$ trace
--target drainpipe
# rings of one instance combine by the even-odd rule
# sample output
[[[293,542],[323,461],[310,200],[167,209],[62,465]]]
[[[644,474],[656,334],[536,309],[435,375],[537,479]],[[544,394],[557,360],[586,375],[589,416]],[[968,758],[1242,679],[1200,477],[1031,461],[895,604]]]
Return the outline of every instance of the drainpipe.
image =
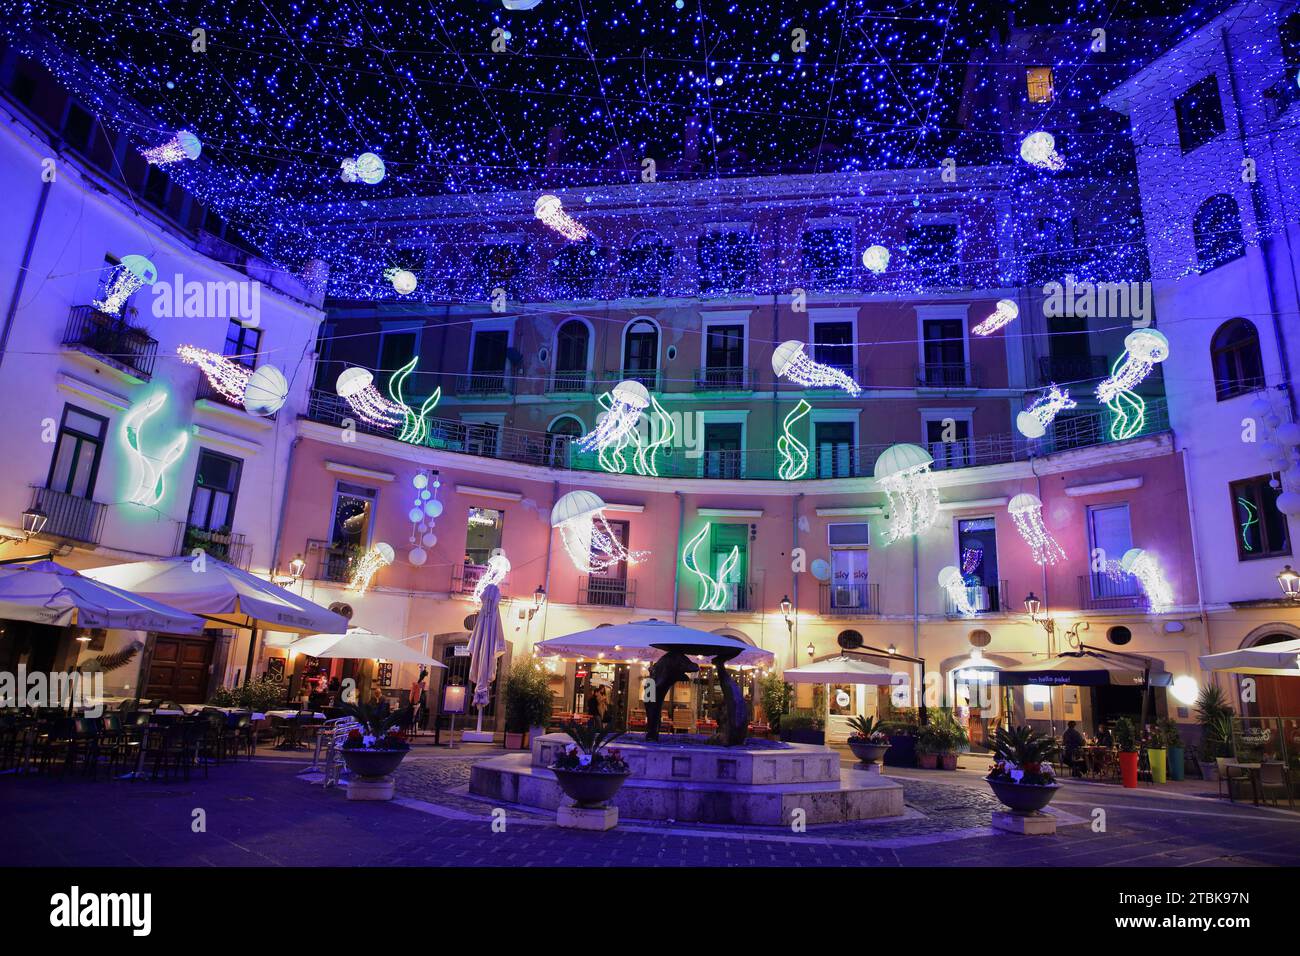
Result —
[[[1191,492],[1190,469],[1186,449],[1179,449],[1179,454],[1182,461],[1189,517],[1193,567],[1198,597],[1198,611],[1204,631],[1204,653],[1213,653],[1209,620],[1202,585],[1202,574],[1199,543],[1197,533],[1197,521],[1195,503],[1195,497]],[[1218,681],[1211,671],[1211,679]]]
[[[551,566],[554,530],[548,526],[547,535],[547,544],[545,558],[543,588],[546,593],[546,599],[543,609],[543,619],[541,625],[540,637],[533,641],[534,644],[545,640],[546,629],[551,601],[550,591],[551,587]],[[553,509],[560,497],[561,484],[559,480],[553,480]]]
[[[679,607],[679,583],[684,516],[684,499],[680,491],[674,492],[678,502],[678,524],[674,566],[673,585],[673,597],[672,620],[675,625],[678,621]]]
[[[919,543],[916,535],[911,535],[912,547],[913,593],[914,606],[913,615],[913,656],[919,660],[921,656],[919,643],[920,637],[920,598],[919,575]],[[924,724],[925,708],[924,668],[922,664],[919,695],[918,713]]]
[[[2,364],[31,261],[38,232],[42,222],[52,182],[46,180],[43,184],[27,239],[21,264],[17,272],[14,288],[6,314],[3,329],[0,333],[0,364]]]
[[[799,601],[799,572],[794,569],[793,552],[798,546],[798,526],[800,505],[805,493],[801,492],[795,496],[792,517],[792,555],[791,566],[792,572],[791,597],[793,609],[793,624],[789,629],[788,636],[791,646],[792,666],[798,667],[797,646],[797,632]]]
[[[275,525],[270,567],[274,569],[279,567],[279,555],[283,529],[283,525],[293,463],[296,450],[303,439],[299,436],[294,438],[290,445],[284,473],[285,477],[278,516]]]

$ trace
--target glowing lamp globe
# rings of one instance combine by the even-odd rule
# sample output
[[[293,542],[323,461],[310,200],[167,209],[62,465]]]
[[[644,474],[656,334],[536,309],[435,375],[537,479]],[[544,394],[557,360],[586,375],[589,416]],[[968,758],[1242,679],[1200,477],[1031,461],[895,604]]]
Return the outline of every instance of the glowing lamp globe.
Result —
[[[1042,502],[1036,495],[1029,493],[1021,493],[1014,496],[1008,503],[1008,512],[1013,515],[1018,514],[1022,514],[1043,508],[1042,507]]]
[[[418,507],[414,507],[408,511],[408,518],[413,524],[417,524],[424,519],[424,513],[422,509]]]
[[[1170,351],[1169,341],[1165,335],[1157,330],[1149,328],[1135,330],[1126,337],[1124,342],[1125,348],[1131,355],[1143,361],[1154,364],[1162,362],[1169,357]]]
[[[882,274],[887,270],[891,252],[886,247],[877,244],[869,247],[862,255],[862,262],[865,268],[875,274]]]
[[[1279,426],[1276,430],[1275,436],[1278,442],[1286,446],[1292,447],[1300,445],[1300,424],[1293,422],[1287,422]]]
[[[962,588],[966,587],[960,571],[956,566],[949,565],[940,570],[938,577],[938,584],[945,589]]]
[[[790,340],[782,343],[772,354],[772,366],[775,373],[779,376],[783,375],[786,371],[803,353],[803,344],[796,340]]]
[[[424,514],[431,518],[436,518],[442,514],[443,510],[443,505],[438,499],[431,499],[424,502],[423,506]]]
[[[418,283],[417,277],[411,271],[403,269],[398,269],[393,271],[391,278],[391,283],[394,290],[397,294],[407,295],[412,293],[416,290]]]
[[[289,385],[283,373],[277,367],[265,365],[256,369],[252,374],[244,391],[243,404],[246,410],[252,414],[263,417],[274,415],[284,405],[288,395]]]
[[[1046,432],[1046,427],[1037,416],[1027,411],[1022,411],[1017,414],[1016,423],[1018,431],[1027,438],[1034,439],[1042,437]]]
[[[417,489],[423,489],[427,487],[428,483],[428,476],[422,473],[418,473],[412,477],[412,485]]]
[[[1136,563],[1142,556],[1145,552],[1140,548],[1131,548],[1120,558],[1120,567],[1127,573],[1133,573],[1133,569]]]
[[[601,498],[592,492],[584,490],[576,490],[561,497],[554,506],[551,513],[551,527],[558,527],[567,522],[572,522],[592,515],[605,508],[605,504]]]
[[[124,256],[120,261],[120,265],[144,285],[152,285],[158,277],[157,269],[151,261],[144,256],[131,254]]]
[[[877,459],[874,469],[874,476],[877,480],[886,479],[920,468],[927,467],[933,463],[933,457],[921,447],[908,443],[900,443],[889,447]]]
[[[388,544],[384,542],[378,542],[373,548],[386,563],[390,564],[394,561],[396,556],[393,548]]]
[[[175,137],[176,142],[184,154],[187,159],[192,160],[197,159],[201,152],[201,143],[198,137],[193,133],[186,130],[182,130],[177,133]]]
[[[336,381],[336,391],[339,396],[345,399],[353,397],[372,384],[374,375],[362,367],[353,367],[344,370]]]
[[[421,567],[427,562],[427,553],[422,547],[414,547],[408,553],[408,562],[415,567]]]
[[[1300,493],[1292,491],[1285,491],[1277,496],[1276,505],[1279,511],[1291,518],[1300,518]]]
[[[561,200],[556,196],[549,194],[544,194],[535,201],[534,211],[536,218],[544,220],[559,213],[562,207]]]
[[[436,545],[438,540],[436,535],[432,532],[425,532],[421,537],[421,543],[424,548],[428,549],[432,548]]]
[[[379,156],[369,151],[358,156],[355,165],[355,172],[358,179],[367,184],[374,185],[382,181],[386,172],[385,164]]]
[[[1196,679],[1188,675],[1181,675],[1174,679],[1170,687],[1170,692],[1178,702],[1188,705],[1195,703],[1198,697],[1200,688]]]

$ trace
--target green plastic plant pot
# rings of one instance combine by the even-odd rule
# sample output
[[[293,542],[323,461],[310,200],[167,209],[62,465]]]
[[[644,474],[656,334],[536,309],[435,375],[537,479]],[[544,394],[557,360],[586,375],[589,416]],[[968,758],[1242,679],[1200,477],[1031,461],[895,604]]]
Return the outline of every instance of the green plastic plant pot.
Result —
[[[1158,784],[1164,784],[1167,779],[1167,750],[1160,748],[1148,748],[1148,756],[1153,783]]]

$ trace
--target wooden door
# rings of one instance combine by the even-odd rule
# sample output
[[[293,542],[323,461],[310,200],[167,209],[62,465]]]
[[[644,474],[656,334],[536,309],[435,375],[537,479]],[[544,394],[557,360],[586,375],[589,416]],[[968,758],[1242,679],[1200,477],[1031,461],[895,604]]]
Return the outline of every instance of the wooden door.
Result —
[[[184,704],[205,702],[215,641],[210,637],[180,637],[159,635],[154,638],[154,646],[145,687],[141,696],[156,699],[165,699]]]

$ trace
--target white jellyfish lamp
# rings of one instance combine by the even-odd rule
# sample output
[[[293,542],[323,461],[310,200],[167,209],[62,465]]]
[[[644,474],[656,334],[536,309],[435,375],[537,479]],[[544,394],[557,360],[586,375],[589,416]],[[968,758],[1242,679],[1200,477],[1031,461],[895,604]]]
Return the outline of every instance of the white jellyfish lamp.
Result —
[[[643,412],[650,404],[649,392],[639,381],[627,380],[618,384],[610,393],[611,407],[592,431],[577,440],[578,446],[585,451],[603,449],[625,437],[636,427]]]
[[[402,407],[381,395],[373,384],[373,374],[360,366],[344,369],[336,381],[336,393],[347,401],[352,410],[366,423],[376,427],[393,428],[404,420],[405,413]]]
[[[1065,553],[1045,526],[1042,517],[1042,501],[1036,495],[1029,493],[1020,493],[1013,497],[1008,504],[1008,511],[1011,515],[1018,531],[1022,538],[1031,548],[1035,562],[1041,565],[1053,565],[1066,557]]]
[[[133,293],[147,285],[152,286],[158,277],[157,269],[151,261],[142,255],[125,255],[114,268],[107,280],[102,298],[93,302],[94,307],[102,312],[113,315],[119,314],[122,307]]]
[[[840,369],[813,361],[805,352],[803,343],[795,339],[784,342],[773,351],[772,366],[776,375],[810,388],[835,387],[856,398],[862,389],[853,378]]]
[[[201,152],[201,142],[195,134],[186,129],[178,132],[164,144],[141,151],[141,156],[151,165],[163,166],[178,162],[197,159]]]
[[[1036,131],[1026,136],[1022,141],[1020,149],[1020,156],[1027,163],[1038,168],[1054,171],[1059,171],[1065,169],[1065,160],[1055,151],[1055,140],[1051,133],[1044,131]]]
[[[959,569],[955,566],[949,565],[940,570],[938,577],[938,583],[945,592],[956,611],[964,617],[974,617],[978,610],[970,600],[969,591]]]
[[[887,270],[890,259],[890,253],[887,248],[878,244],[869,247],[863,252],[862,259],[863,266],[869,271],[877,275],[883,274]]]
[[[939,497],[931,469],[934,458],[922,448],[913,444],[901,443],[888,447],[875,462],[874,477],[886,494],[889,502],[890,522],[885,532],[886,541],[891,541],[921,533],[933,525],[938,516]]]
[[[271,365],[264,365],[257,368],[251,375],[242,395],[242,404],[249,413],[261,417],[271,417],[282,408],[287,399],[289,387],[286,377],[279,369]]]
[[[979,336],[987,336],[1009,324],[1019,316],[1019,305],[1012,299],[1002,299],[997,302],[994,312],[971,329],[972,333]]]
[[[593,493],[585,490],[576,490],[561,497],[551,511],[551,526],[560,530],[562,542],[575,568],[584,573],[600,572],[623,561],[630,565],[636,565],[649,552],[630,552],[623,545],[604,517],[605,502]]]

